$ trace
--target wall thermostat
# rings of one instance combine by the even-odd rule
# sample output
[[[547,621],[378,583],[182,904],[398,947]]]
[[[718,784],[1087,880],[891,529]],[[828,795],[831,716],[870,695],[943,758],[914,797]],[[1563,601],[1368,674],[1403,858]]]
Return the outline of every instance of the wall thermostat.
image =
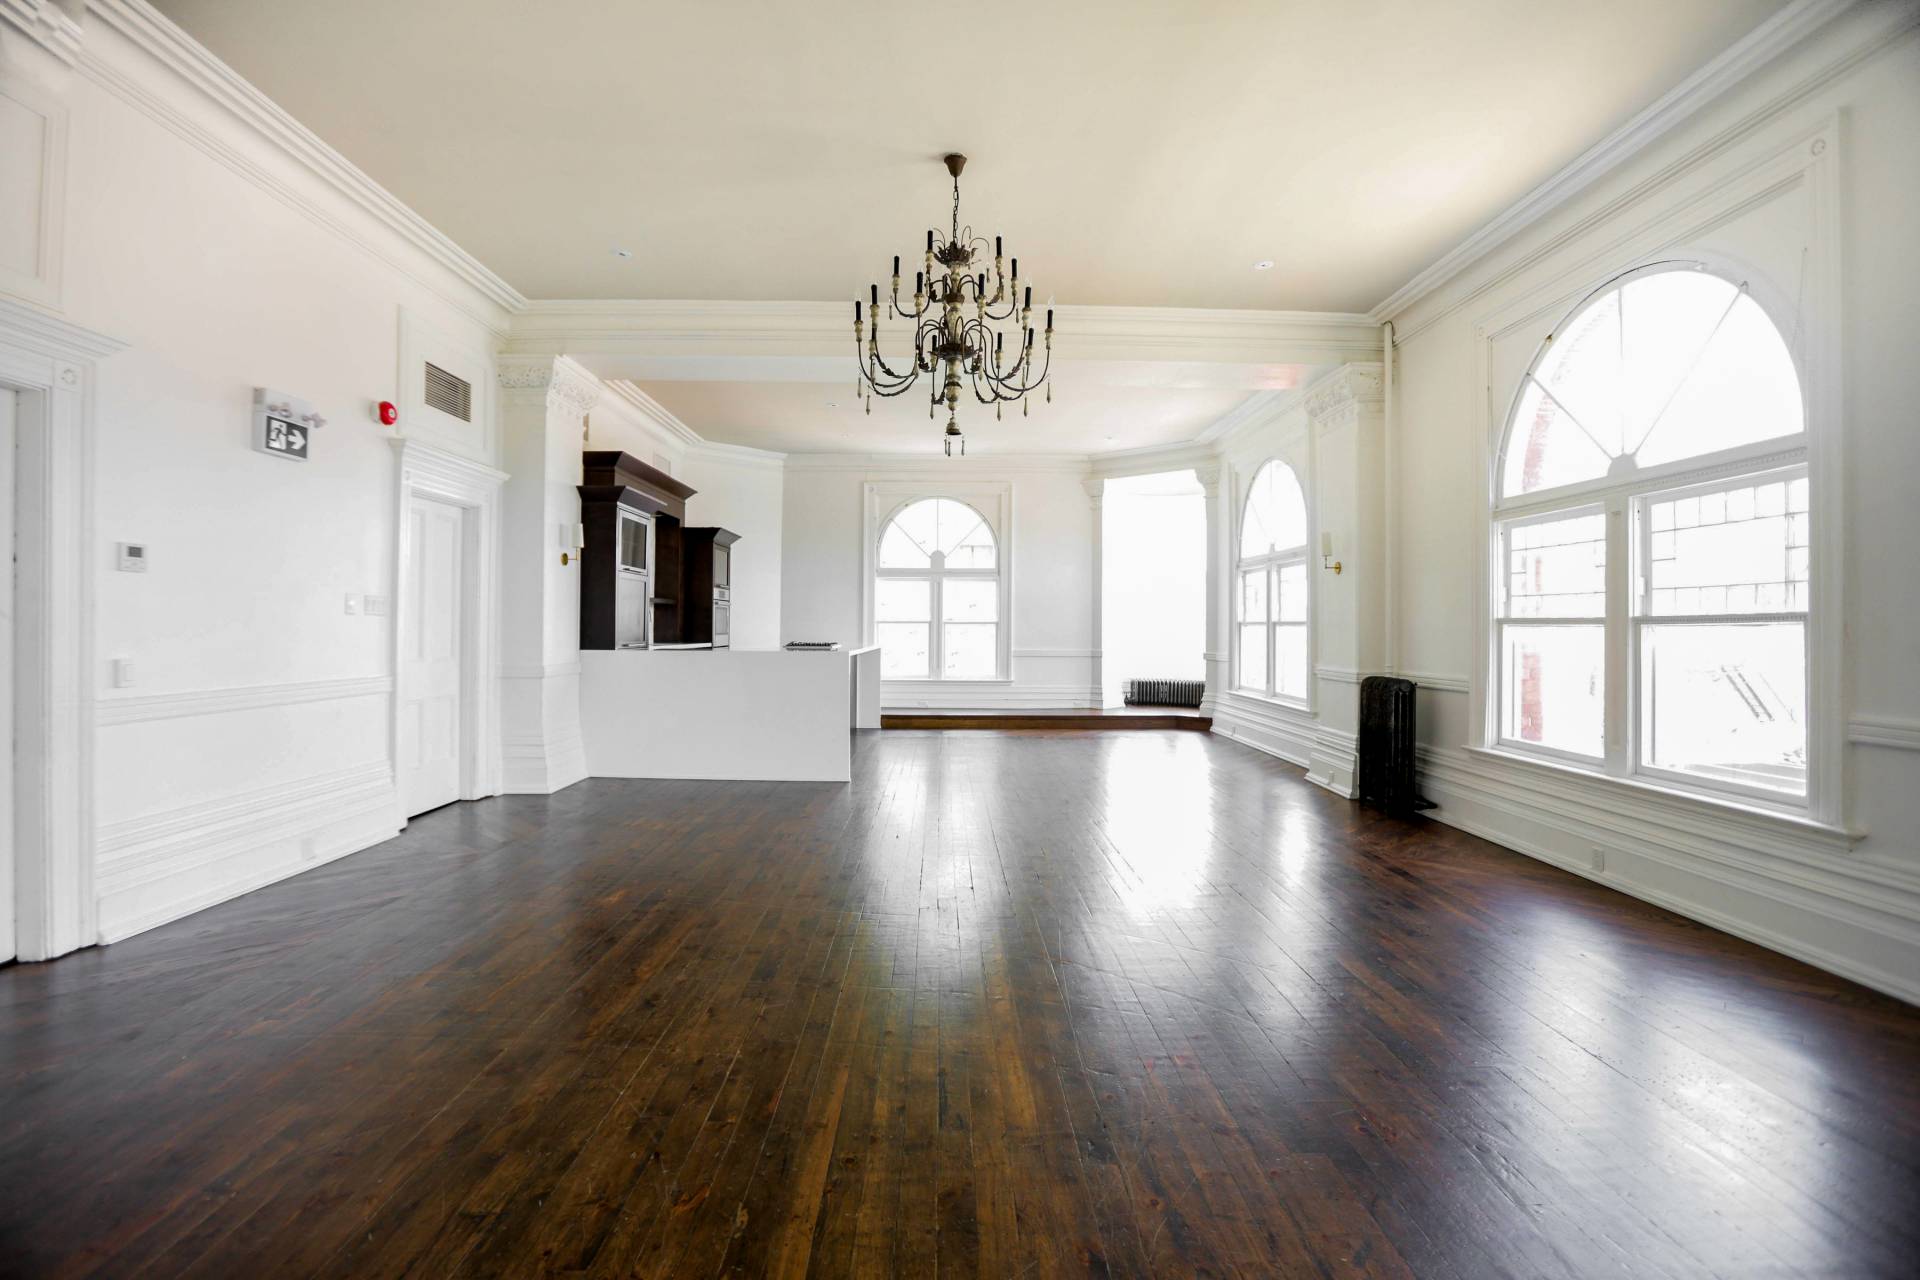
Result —
[[[144,544],[122,542],[116,544],[117,556],[117,567],[119,571],[143,573],[147,571],[147,549]]]
[[[327,422],[310,403],[285,393],[258,387],[254,393],[253,418],[253,446],[257,451],[278,457],[301,461],[308,459],[311,432]]]

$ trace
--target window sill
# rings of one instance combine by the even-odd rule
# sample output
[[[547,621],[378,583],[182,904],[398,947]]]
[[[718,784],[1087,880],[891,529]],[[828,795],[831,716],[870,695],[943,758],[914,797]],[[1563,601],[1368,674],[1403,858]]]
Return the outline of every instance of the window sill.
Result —
[[[1668,786],[1638,778],[1623,778],[1555,759],[1499,747],[1466,746],[1467,755],[1489,763],[1519,766],[1553,779],[1589,784],[1605,796],[1637,799],[1668,815],[1721,824],[1730,822],[1807,840],[1832,853],[1845,853],[1866,834],[1814,819],[1801,812]]]

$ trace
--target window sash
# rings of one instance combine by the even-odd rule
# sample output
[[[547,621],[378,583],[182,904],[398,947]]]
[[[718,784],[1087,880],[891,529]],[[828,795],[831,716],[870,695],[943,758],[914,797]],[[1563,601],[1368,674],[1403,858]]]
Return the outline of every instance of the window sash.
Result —
[[[1234,578],[1233,685],[1237,692],[1303,706],[1310,701],[1313,675],[1309,628],[1312,622],[1312,601],[1311,574],[1304,574],[1300,589],[1308,596],[1300,618],[1281,621],[1280,589],[1283,570],[1306,564],[1305,546],[1238,562]],[[1305,657],[1301,694],[1281,693],[1280,641],[1283,630],[1301,632]],[[1245,615],[1245,580],[1257,574],[1264,580],[1265,617],[1248,619]],[[1258,672],[1246,671],[1244,628],[1260,628],[1264,638],[1264,659]]]
[[[1793,792],[1664,768],[1647,762],[1642,689],[1644,630],[1647,626],[1735,626],[1787,622],[1801,626],[1804,698],[1799,712],[1808,757],[1815,748],[1811,706],[1815,688],[1812,646],[1813,602],[1821,599],[1821,583],[1809,573],[1806,610],[1761,610],[1683,615],[1651,613],[1652,506],[1658,502],[1808,476],[1804,445],[1782,451],[1777,440],[1641,472],[1628,478],[1527,496],[1527,501],[1493,511],[1491,655],[1492,695],[1487,701],[1489,740],[1503,749],[1563,762],[1586,771],[1652,782],[1674,789],[1769,807],[1805,810],[1810,806],[1813,763],[1809,757],[1801,791]],[[1507,631],[1509,627],[1602,626],[1605,642],[1603,755],[1596,757],[1507,737],[1508,710]],[[1606,614],[1598,618],[1537,618],[1511,615],[1507,596],[1511,530],[1525,525],[1562,519],[1598,510],[1606,512]],[[1818,563],[1818,547],[1811,547],[1810,561]]]
[[[1005,655],[1000,628],[1004,626],[1005,599],[999,568],[942,568],[931,569],[911,568],[875,568],[874,582],[887,579],[925,581],[930,584],[929,617],[923,622],[918,620],[886,622],[878,619],[876,603],[874,621],[876,641],[879,627],[890,625],[925,626],[929,631],[927,668],[923,674],[896,673],[882,677],[889,680],[996,680],[1004,678]],[[989,675],[956,677],[947,675],[946,632],[947,627],[991,628],[994,665]],[[943,583],[949,581],[993,582],[1000,597],[996,602],[996,618],[992,621],[947,621],[944,617]]]

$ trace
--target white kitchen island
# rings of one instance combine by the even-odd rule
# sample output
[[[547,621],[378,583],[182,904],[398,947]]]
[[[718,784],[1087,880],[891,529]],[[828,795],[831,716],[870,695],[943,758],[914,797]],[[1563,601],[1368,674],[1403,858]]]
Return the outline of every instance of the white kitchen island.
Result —
[[[588,774],[603,777],[845,782],[850,779],[851,735],[869,679],[856,682],[856,672],[877,674],[877,649],[818,652],[704,648],[581,651],[581,720]]]

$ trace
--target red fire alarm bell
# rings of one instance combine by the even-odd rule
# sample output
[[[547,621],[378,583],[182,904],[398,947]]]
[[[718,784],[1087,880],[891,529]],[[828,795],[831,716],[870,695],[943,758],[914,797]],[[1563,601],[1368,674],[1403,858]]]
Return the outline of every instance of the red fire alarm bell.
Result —
[[[377,407],[378,417],[381,424],[391,426],[397,422],[398,414],[396,406],[392,402],[380,401]]]

